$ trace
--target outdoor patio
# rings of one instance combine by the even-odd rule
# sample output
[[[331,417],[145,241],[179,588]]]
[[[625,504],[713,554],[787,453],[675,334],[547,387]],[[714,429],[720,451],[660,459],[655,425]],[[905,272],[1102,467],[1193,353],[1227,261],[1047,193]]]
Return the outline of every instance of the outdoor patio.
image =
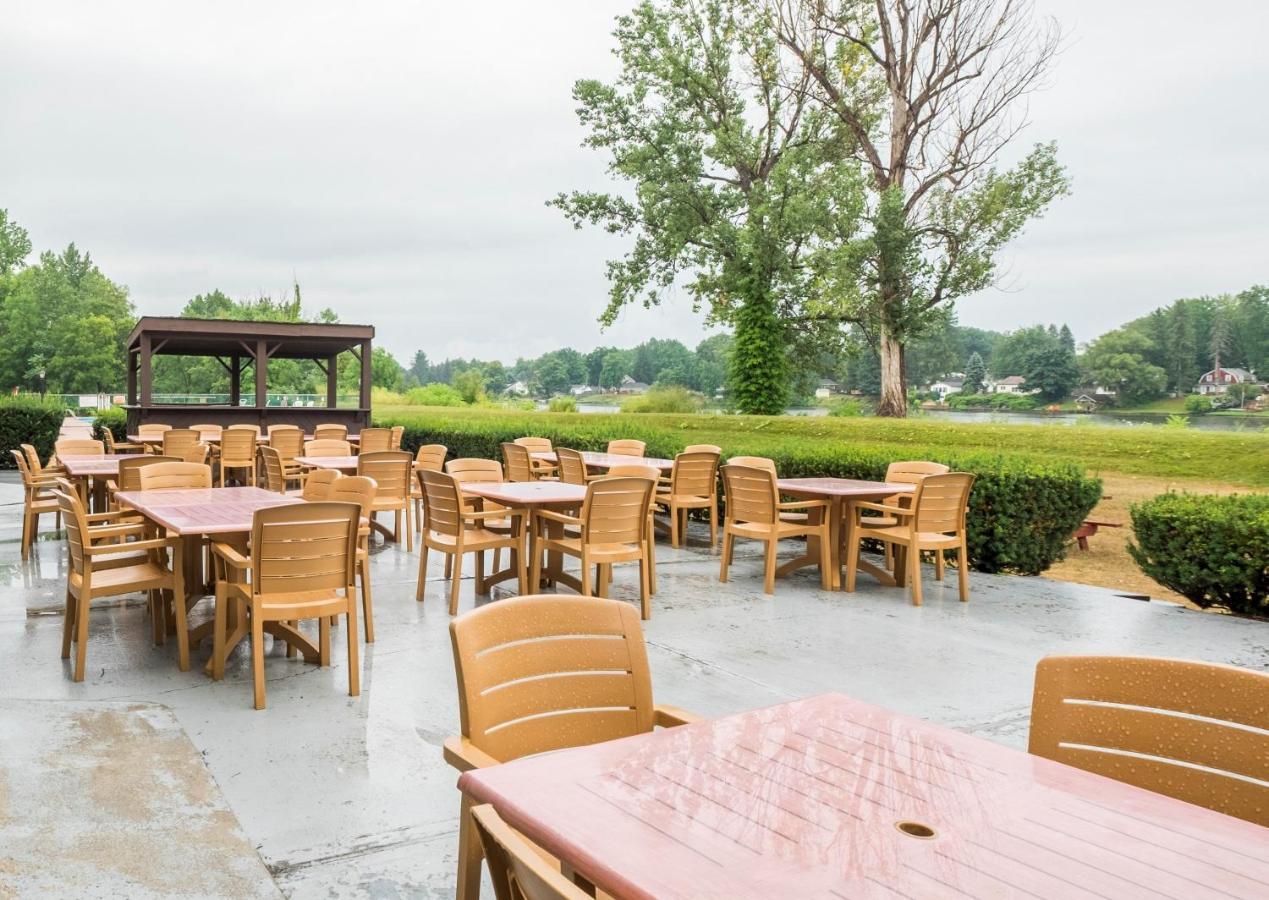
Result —
[[[321,669],[271,649],[267,661],[269,708],[253,711],[250,668],[245,646],[230,659],[225,681],[213,682],[201,672],[209,647],[199,647],[190,672],[177,671],[175,640],[154,648],[141,598],[93,605],[86,681],[74,684],[60,655],[66,543],[45,532],[28,564],[19,560],[22,490],[8,472],[0,499],[0,707],[0,876],[0,893],[45,890],[91,896],[158,896],[185,889],[206,896],[453,897],[459,797],[454,770],[442,761],[441,742],[459,726],[441,554],[434,554],[426,604],[413,600],[418,554],[374,538],[375,644],[363,646],[362,695],[349,698],[341,639],[333,640],[334,666]],[[657,545],[659,586],[645,630],[657,699],[710,717],[834,691],[1025,749],[1034,667],[1051,653],[1134,653],[1203,660],[1263,670],[1268,652],[1263,624],[1118,597],[1108,591],[1036,578],[972,575],[972,601],[958,603],[954,576],[940,585],[927,570],[925,605],[913,607],[902,589],[883,588],[864,575],[855,594],[823,592],[813,568],[779,581],[775,596],[764,596],[758,550],[742,543],[728,584],[718,582],[718,559],[695,532],[687,550]],[[618,566],[614,596],[637,599],[634,568]],[[469,572],[460,610],[474,606]],[[206,601],[193,611],[195,622],[207,616]]]

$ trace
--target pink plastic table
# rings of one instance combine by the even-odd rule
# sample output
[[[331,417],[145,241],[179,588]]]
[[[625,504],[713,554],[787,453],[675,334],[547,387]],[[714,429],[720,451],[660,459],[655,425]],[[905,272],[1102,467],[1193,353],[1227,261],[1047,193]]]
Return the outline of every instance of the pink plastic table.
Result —
[[[665,472],[673,469],[673,460],[661,458],[643,457],[602,452],[583,451],[581,454],[585,463],[588,468],[595,468],[606,469],[621,465],[644,465],[653,466]],[[532,458],[554,463],[558,461],[557,454],[552,451],[531,453]]]
[[[528,529],[528,549],[529,557],[538,552],[538,529],[528,524],[537,509],[568,509],[580,507],[584,501],[587,488],[557,481],[536,481],[532,482],[467,482],[460,486],[465,495],[484,499],[506,507],[521,519],[522,527]],[[547,554],[547,564],[542,574],[546,581],[563,583],[581,592],[580,580],[563,571],[562,553],[553,551]],[[484,583],[495,583],[512,578],[516,574],[513,569],[508,569],[486,578]],[[562,525],[548,520],[546,524],[549,534],[558,537],[562,532]]]
[[[105,480],[118,477],[119,460],[138,458],[136,454],[120,454],[108,455],[81,455],[59,456],[58,460],[65,467],[67,476],[75,482],[81,499],[86,505],[89,500],[89,484],[92,483],[92,507],[96,512],[104,511],[106,505]]]
[[[308,468],[329,469],[340,471],[351,471],[355,472],[358,468],[358,456],[295,456],[295,462]]]
[[[458,785],[477,802],[492,804],[504,819],[605,892],[619,898],[917,898],[970,897],[1251,899],[1269,896],[1269,829],[838,695],[824,695],[743,714],[508,763],[463,774]]]

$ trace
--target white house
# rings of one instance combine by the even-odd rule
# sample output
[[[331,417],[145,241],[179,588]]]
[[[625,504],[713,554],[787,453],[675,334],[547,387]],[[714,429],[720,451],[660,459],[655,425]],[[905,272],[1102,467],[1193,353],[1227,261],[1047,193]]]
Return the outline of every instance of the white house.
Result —
[[[648,384],[637,381],[627,374],[622,380],[617,390],[618,394],[642,394],[647,392],[649,388]]]
[[[527,396],[530,392],[529,386],[523,381],[517,380],[507,385],[506,393],[519,396]]]
[[[1254,383],[1254,374],[1244,369],[1222,367],[1205,372],[1200,378],[1195,392],[1202,395],[1225,394],[1231,385]]]
[[[960,378],[949,377],[935,382],[931,384],[929,389],[931,393],[937,395],[940,403],[946,402],[947,397],[953,394],[961,392],[964,384],[964,380]]]
[[[840,392],[840,387],[837,382],[829,380],[821,380],[815,390],[814,395],[816,399],[826,399]]]
[[[1026,390],[1024,386],[1026,378],[1017,374],[998,379],[992,384],[992,393],[1001,393],[1021,395],[1035,393],[1035,391]]]

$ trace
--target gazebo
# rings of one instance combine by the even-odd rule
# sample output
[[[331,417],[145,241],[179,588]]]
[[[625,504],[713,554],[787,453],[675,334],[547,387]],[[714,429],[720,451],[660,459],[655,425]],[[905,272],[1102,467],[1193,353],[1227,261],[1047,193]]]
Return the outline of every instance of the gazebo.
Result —
[[[363,325],[264,322],[147,316],[140,318],[127,340],[127,429],[133,434],[142,423],[161,423],[183,428],[197,424],[254,424],[264,428],[272,424],[296,424],[310,432],[316,423],[345,423],[353,433],[370,424],[372,343],[375,327]],[[153,360],[156,355],[208,357],[216,359],[230,376],[228,403],[155,403],[153,391]],[[322,406],[270,406],[268,400],[268,364],[270,359],[312,359],[326,375],[326,403]],[[359,359],[359,401],[355,408],[338,408],[338,355],[347,350]],[[248,366],[254,366],[254,398],[243,399],[241,378]]]

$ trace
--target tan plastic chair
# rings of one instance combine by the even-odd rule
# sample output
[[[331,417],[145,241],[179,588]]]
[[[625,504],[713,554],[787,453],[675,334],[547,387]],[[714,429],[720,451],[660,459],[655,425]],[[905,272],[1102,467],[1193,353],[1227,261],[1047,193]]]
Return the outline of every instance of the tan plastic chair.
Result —
[[[327,499],[336,502],[356,503],[361,511],[361,521],[359,525],[356,561],[361,585],[362,607],[366,643],[374,643],[374,630],[369,557],[370,517],[375,499],[377,486],[372,478],[357,476],[340,476],[333,481]]]
[[[591,596],[591,566],[599,567],[596,582],[598,597],[605,597],[613,563],[639,562],[641,615],[644,619],[651,618],[649,559],[651,548],[648,543],[650,503],[656,482],[651,478],[614,476],[597,479],[589,483],[580,515],[576,516],[549,510],[538,510],[535,517],[539,523],[552,522],[581,529],[577,535],[541,536],[538,542],[539,551],[555,551],[578,558],[581,563],[581,594]],[[542,553],[536,552],[531,561],[530,584],[540,584]]]
[[[583,455],[579,451],[566,448],[559,448],[555,450],[558,462],[558,477],[561,482],[581,486],[585,486],[591,479],[586,466]]]
[[[773,469],[729,463],[721,468],[726,494],[726,509],[719,581],[727,582],[737,537],[763,541],[765,545],[764,593],[774,593],[778,544],[780,539],[802,536],[819,538],[821,585],[827,591],[830,585],[831,565],[827,502],[822,499],[780,503]],[[818,517],[789,521],[780,514],[788,511],[818,511]]]
[[[150,465],[170,463],[183,463],[183,459],[148,454],[129,459],[119,460],[117,478],[107,483],[112,507],[118,507],[114,502],[114,494],[119,491],[138,491],[143,489],[140,477],[140,470]]]
[[[287,480],[280,455],[276,449],[271,446],[263,446],[258,449],[262,460],[265,478],[265,486],[267,490],[282,494],[287,493]]]
[[[404,426],[398,425],[390,427],[390,449],[396,450],[400,451],[404,433]]]
[[[722,450],[720,446],[709,444],[696,444],[689,445],[681,452],[688,453],[712,453],[721,455]]]
[[[38,533],[39,516],[51,513],[60,520],[61,507],[56,496],[57,483],[52,475],[37,477],[31,472],[24,452],[12,449],[11,453],[22,477],[24,492],[23,522],[21,536],[21,557],[24,561],[29,558],[32,547]]]
[[[54,445],[56,457],[69,456],[96,456],[105,454],[105,446],[103,441],[87,439],[68,439],[57,440]]]
[[[242,423],[243,424],[233,424],[226,427],[223,431],[236,430],[247,430],[251,431],[259,438],[261,430],[259,425]]]
[[[304,435],[302,430],[297,427],[271,430],[268,446],[277,451],[284,475],[284,482],[293,481],[302,485],[304,470],[302,466],[295,461],[296,457],[302,454],[304,442]]]
[[[312,471],[305,480],[301,495],[303,500],[311,502],[322,501],[329,499],[333,483],[341,477],[341,473],[335,470],[325,469],[318,469]]]
[[[210,466],[180,462],[171,462],[143,467],[137,471],[141,490],[203,489],[212,488],[212,475]]]
[[[526,482],[535,480],[530,457],[528,452],[523,446],[505,441],[501,446],[505,466],[506,480],[510,482]]]
[[[697,717],[676,708],[655,705],[645,645],[638,616],[628,604],[603,599],[553,594],[509,598],[465,613],[449,624],[458,686],[461,733],[444,741],[444,758],[461,773],[540,753],[612,740],[697,721]],[[479,896],[481,845],[470,818],[471,801],[464,794],[460,818],[458,896]]]
[[[348,431],[347,426],[342,424],[335,424],[327,423],[318,425],[314,428],[313,439],[318,440],[346,440]]]
[[[91,529],[83,506],[74,491],[62,489],[55,492],[65,523],[69,561],[61,659],[69,659],[72,642],[77,646],[72,679],[82,683],[85,674],[89,608],[93,600],[141,592],[168,591],[172,593],[178,644],[178,662],[181,672],[189,669],[189,640],[179,537],[155,537],[146,535],[146,526],[137,522],[110,527]],[[173,550],[173,564],[169,567],[166,555],[168,548]],[[116,513],[106,513],[93,517],[97,522]],[[127,537],[138,538],[124,545],[119,542]],[[128,554],[120,560],[120,552]]]
[[[25,455],[28,466],[32,475],[37,478],[56,477],[66,474],[64,466],[57,462],[55,452],[50,458],[50,462],[47,466],[41,462],[38,450],[32,444],[24,443],[19,446]]]
[[[293,424],[280,424],[271,424],[268,426],[267,435],[270,445],[272,445],[275,437],[286,432],[299,432],[302,442],[303,436],[303,430],[300,426]]]
[[[249,560],[227,543],[214,543],[213,550],[226,577],[232,569],[235,579],[217,577],[212,677],[223,678],[223,661],[229,601],[250,616],[255,709],[266,708],[264,664],[263,627],[266,622],[286,623],[317,617],[319,624],[319,665],[330,665],[330,616],[347,615],[347,641],[349,696],[360,695],[355,575],[360,509],[353,503],[316,502],[262,508],[255,512],[250,542],[251,556]],[[250,572],[250,584],[241,581]]]
[[[209,436],[218,437],[223,433],[224,427],[219,424],[209,423],[193,425],[192,429],[198,432],[202,435],[204,440]]]
[[[1030,753],[1269,827],[1269,674],[1225,665],[1159,658],[1120,656],[1048,656],[1037,664],[1029,746]]]
[[[163,456],[172,456],[183,457],[188,450],[202,441],[200,433],[192,429],[169,429],[163,433],[161,452]]]
[[[622,439],[620,440],[613,440],[608,443],[606,452],[609,454],[632,456],[641,458],[645,455],[646,445],[643,441],[631,439]]]
[[[854,502],[858,542],[871,539],[892,545],[903,553],[895,562],[896,581],[901,585],[909,581],[913,606],[922,604],[920,550],[934,551],[937,580],[941,581],[944,573],[944,551],[955,549],[958,555],[958,583],[960,600],[967,603],[969,596],[966,514],[974,476],[965,472],[926,476],[918,483],[909,507],[866,502]],[[846,547],[846,589],[853,592],[856,580],[860,547]],[[865,510],[882,513],[898,521],[897,525],[874,525],[862,515]]]
[[[950,467],[938,463],[923,461],[897,461],[889,464],[884,480],[888,483],[919,484],[927,475],[945,474],[950,472]],[[912,494],[894,494],[882,499],[882,503],[907,508],[911,508]],[[900,524],[897,518],[889,516],[874,516],[865,518],[870,527],[886,527]],[[884,547],[886,569],[893,569],[893,545],[886,543]],[[941,563],[941,553],[939,559]]]
[[[469,482],[500,483],[505,479],[502,464],[496,461],[482,458],[458,458],[444,463],[444,470],[458,481],[460,485]],[[502,518],[497,517],[482,519],[482,525],[485,529],[504,536],[512,534],[514,527],[506,507],[481,498],[465,497],[466,508],[474,512],[501,510]],[[494,570],[500,567],[501,549],[494,549]],[[445,578],[451,577],[451,558],[446,558]],[[525,523],[526,530],[529,523]]]
[[[247,470],[246,485],[255,486],[258,476],[257,462],[258,456],[258,446],[255,433],[247,429],[229,428],[222,435],[220,453],[220,475],[219,482],[221,487],[225,486],[227,473],[231,470],[238,471]]]
[[[391,451],[391,433],[389,428],[374,427],[362,429],[359,438],[359,453],[365,453]]]
[[[546,460],[538,459],[532,459],[532,454],[539,453],[548,453],[553,451],[552,443],[549,439],[540,437],[527,436],[515,439],[514,443],[525,448],[531,456],[531,463],[535,474],[538,478],[555,476],[559,465]]]
[[[411,485],[411,497],[414,509],[414,528],[421,531],[423,518],[421,505],[423,496],[422,483],[417,477],[417,473],[421,471],[443,471],[448,449],[445,445],[437,444],[421,445],[416,452],[413,468],[416,476]]]
[[[186,449],[180,458],[185,462],[199,464],[207,464],[209,456],[210,448],[208,444],[199,442]]]
[[[102,434],[107,454],[112,455],[119,455],[143,452],[145,448],[143,444],[124,441],[120,442],[115,440],[113,433],[109,428],[103,427],[100,430]]]
[[[653,498],[649,505],[645,541],[648,569],[648,590],[651,595],[656,595],[655,518],[655,487],[660,475],[660,469],[654,466],[630,463],[610,467],[602,477],[634,477],[647,479],[654,483]],[[609,583],[612,581],[611,568],[608,573]]]
[[[718,480],[719,454],[711,452],[684,452],[676,456],[667,489],[654,496],[654,505],[668,514],[672,547],[682,547],[686,536],[688,512],[694,509],[707,509],[709,514],[711,548],[717,543],[718,523]]]
[[[303,455],[312,457],[352,456],[352,445],[348,441],[332,439],[317,439],[305,442]]]
[[[401,542],[403,531],[407,551],[413,551],[413,529],[410,521],[411,511],[411,485],[413,481],[413,458],[408,452],[387,450],[367,452],[363,450],[358,457],[357,475],[372,478],[378,486],[371,517],[373,523],[373,513],[388,512],[394,513],[393,542]]]
[[[488,520],[506,521],[506,509],[498,508],[481,511],[463,497],[460,482],[455,476],[443,472],[423,471],[418,473],[424,492],[424,521],[421,540],[421,552],[415,600],[424,601],[429,551],[435,550],[446,555],[446,577],[451,578],[449,611],[451,616],[457,614],[461,582],[462,558],[467,553],[477,553],[476,590],[477,596],[484,593],[483,553],[507,548],[511,551],[518,576],[520,594],[526,593],[524,534],[515,528],[507,529],[512,533],[494,532],[483,525]]]
[[[518,900],[593,900],[592,895],[577,887],[559,871],[546,862],[542,851],[505,823],[490,804],[472,808],[473,828],[486,861],[497,898],[514,898]]]
[[[139,425],[137,430],[137,434],[143,436],[155,436],[160,435],[164,432],[171,429],[173,427],[167,424],[151,423]]]

